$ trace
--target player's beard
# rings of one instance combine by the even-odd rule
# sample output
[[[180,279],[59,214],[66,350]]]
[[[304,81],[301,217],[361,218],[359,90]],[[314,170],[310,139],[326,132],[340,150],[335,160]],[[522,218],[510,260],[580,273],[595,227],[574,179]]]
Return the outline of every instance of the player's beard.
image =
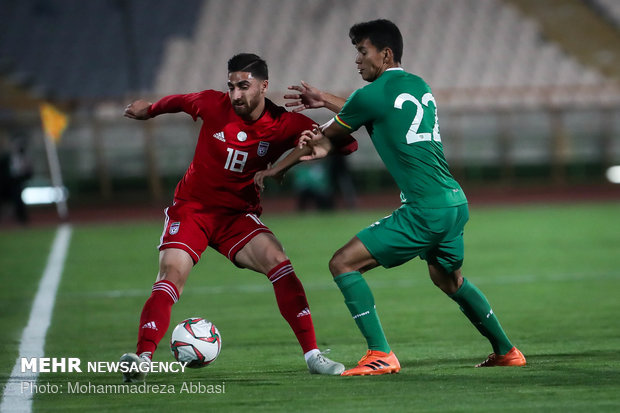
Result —
[[[250,109],[247,104],[244,103],[243,105],[234,105],[233,103],[233,108],[236,114],[241,117],[247,116],[250,112]]]
[[[248,117],[254,110],[258,105],[260,101],[260,96],[258,95],[251,99],[245,100],[238,100],[232,103],[233,109],[238,116],[243,117]],[[236,103],[241,103],[241,105],[235,104]]]

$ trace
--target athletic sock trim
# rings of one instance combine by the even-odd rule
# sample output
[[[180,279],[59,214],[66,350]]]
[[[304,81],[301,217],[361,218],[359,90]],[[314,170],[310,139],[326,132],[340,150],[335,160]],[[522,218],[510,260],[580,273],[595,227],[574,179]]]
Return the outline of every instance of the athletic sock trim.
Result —
[[[164,292],[170,296],[175,304],[179,299],[178,291],[175,285],[171,282],[166,280],[156,282],[153,286],[152,291],[160,291]]]
[[[283,277],[295,272],[289,260],[288,260],[281,263],[275,267],[268,273],[268,277],[272,284],[274,283]]]

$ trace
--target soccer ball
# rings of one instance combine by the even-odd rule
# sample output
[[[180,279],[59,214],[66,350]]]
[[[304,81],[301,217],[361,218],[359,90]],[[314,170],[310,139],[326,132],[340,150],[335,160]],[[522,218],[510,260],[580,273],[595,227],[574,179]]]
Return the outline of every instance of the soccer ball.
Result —
[[[170,347],[173,355],[177,361],[188,363],[187,367],[195,368],[204,367],[215,361],[220,352],[222,342],[220,333],[215,325],[211,322],[203,318],[197,317],[185,319],[174,328],[171,336]]]

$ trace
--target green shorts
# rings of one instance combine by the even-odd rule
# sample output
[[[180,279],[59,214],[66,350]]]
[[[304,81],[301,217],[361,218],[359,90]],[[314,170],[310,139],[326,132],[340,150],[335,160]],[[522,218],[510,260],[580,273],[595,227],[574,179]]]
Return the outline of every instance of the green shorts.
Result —
[[[388,216],[360,231],[357,236],[381,266],[388,268],[400,265],[418,256],[429,263],[441,265],[446,271],[451,272],[460,268],[463,264],[464,256],[463,229],[469,218],[468,205],[464,204],[455,207],[437,208],[419,208],[405,204]]]

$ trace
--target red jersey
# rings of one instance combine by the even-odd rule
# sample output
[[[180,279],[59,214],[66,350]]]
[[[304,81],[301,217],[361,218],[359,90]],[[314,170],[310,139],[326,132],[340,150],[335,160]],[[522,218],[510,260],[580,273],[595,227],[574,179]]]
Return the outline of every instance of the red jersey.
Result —
[[[315,122],[302,114],[290,112],[266,98],[265,111],[257,121],[245,121],[235,113],[228,94],[213,90],[206,90],[198,93],[166,96],[152,105],[149,110],[149,115],[154,116],[165,113],[187,112],[195,121],[199,116],[203,122],[192,162],[175,190],[175,199],[200,202],[207,210],[214,210],[261,213],[260,193],[254,182],[255,173],[267,168],[269,163],[275,163],[283,153],[294,147],[302,131],[310,129]],[[339,150],[344,153],[351,153],[357,149],[357,142],[351,137],[345,146]]]

